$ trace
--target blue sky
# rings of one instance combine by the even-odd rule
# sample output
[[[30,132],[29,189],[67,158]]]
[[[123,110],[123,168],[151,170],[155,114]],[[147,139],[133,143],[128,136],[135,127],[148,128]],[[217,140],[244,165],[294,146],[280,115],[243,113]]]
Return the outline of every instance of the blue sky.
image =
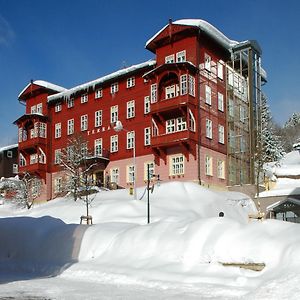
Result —
[[[153,57],[152,53],[144,49],[145,42],[168,22],[168,19],[197,18],[207,20],[230,38],[236,40],[256,39],[261,46],[263,53],[262,58],[263,66],[268,74],[268,82],[264,89],[268,97],[273,117],[279,123],[284,123],[292,112],[300,112],[300,51],[300,1],[296,0],[281,1],[277,0],[230,1],[214,0],[208,1],[196,0],[192,1],[164,0],[145,1],[141,0],[132,1],[120,0],[108,1],[84,0],[54,0],[50,1],[32,0],[25,1],[11,0],[0,0],[0,146],[16,142],[17,128],[11,123],[24,113],[24,107],[18,101],[17,96],[30,80],[45,80],[68,88],[92,80],[121,68],[147,60]]]

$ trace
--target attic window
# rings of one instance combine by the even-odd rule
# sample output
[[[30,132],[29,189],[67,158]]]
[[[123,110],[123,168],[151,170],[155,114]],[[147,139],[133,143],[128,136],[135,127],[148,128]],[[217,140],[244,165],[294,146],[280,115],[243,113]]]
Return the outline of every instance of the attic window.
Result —
[[[7,156],[8,158],[12,158],[12,154],[13,154],[11,150],[8,150],[7,152]]]

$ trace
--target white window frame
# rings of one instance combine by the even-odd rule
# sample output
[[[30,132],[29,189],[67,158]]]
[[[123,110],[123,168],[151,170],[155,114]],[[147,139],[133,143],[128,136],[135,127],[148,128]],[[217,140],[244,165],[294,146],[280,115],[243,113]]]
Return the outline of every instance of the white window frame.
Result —
[[[62,109],[62,104],[59,102],[55,104],[55,112],[60,112]]]
[[[146,114],[150,113],[151,108],[150,107],[150,98],[149,96],[145,96],[144,99],[144,114]]]
[[[212,156],[208,155],[206,155],[205,158],[205,174],[208,176],[213,176],[213,160]]]
[[[151,91],[150,96],[151,94],[150,98],[152,104],[153,103],[157,102],[157,84],[152,84],[150,88],[151,88]]]
[[[190,75],[188,75],[189,81],[189,95],[190,95],[194,97],[195,97],[195,77]]]
[[[101,146],[103,145],[102,138],[97,138],[99,139],[95,139],[94,144],[94,153],[95,157],[102,157],[103,153],[102,152],[103,147]]]
[[[13,169],[12,170],[13,174],[18,174],[18,164],[13,164]]]
[[[185,75],[181,75],[180,78],[180,95],[186,95],[188,92],[188,79],[187,74],[183,74]]]
[[[176,86],[174,83],[173,85],[165,87],[165,97],[166,99],[170,99],[176,97]]]
[[[222,93],[218,92],[218,110],[222,112],[224,112],[224,95]]]
[[[151,127],[148,127],[144,128],[144,146],[147,146],[151,145]]]
[[[129,77],[131,78],[127,78],[126,85],[127,88],[130,88],[135,86],[135,77]]]
[[[39,150],[40,154],[38,155],[39,163],[44,164],[46,164],[46,155],[44,151],[39,147]]]
[[[172,63],[176,62],[175,61],[175,57],[174,54],[172,54],[165,57],[165,64]]]
[[[133,100],[129,101],[127,103],[127,119],[132,118],[136,117],[135,116],[135,101]]]
[[[23,154],[21,153],[19,153],[19,164],[22,168],[23,167],[27,165],[27,162]]]
[[[38,103],[36,106],[36,113],[38,114],[42,114],[43,112],[43,104],[42,103]]]
[[[118,92],[118,82],[114,82],[116,83],[112,83],[111,86],[110,90],[111,94],[114,94]]]
[[[61,157],[62,153],[61,149],[55,149],[54,154],[54,164],[60,164],[61,162]]]
[[[102,110],[97,110],[99,111],[95,111],[95,127],[99,127],[102,126]]]
[[[147,175],[148,169],[148,164],[149,166],[149,175],[150,175],[149,177],[150,181],[155,173],[155,163],[152,161],[147,161],[145,162],[144,163],[144,181],[148,180],[148,173]]]
[[[211,87],[207,85],[205,85],[205,103],[209,105],[211,105],[212,101],[212,96]]]
[[[170,176],[184,175],[185,171],[185,163],[184,156],[181,154],[177,155],[173,155],[169,157],[170,171],[169,170]]]
[[[217,163],[217,177],[221,179],[225,179],[225,161],[223,160],[218,160]]]
[[[118,135],[114,135],[110,137],[110,152],[113,153],[118,151]]]
[[[186,50],[182,50],[182,51],[176,53],[176,62],[185,62],[186,60]]]
[[[74,98],[69,98],[67,101],[67,107],[69,108],[74,107]]]
[[[44,138],[48,137],[47,136],[47,124],[43,122],[39,122],[38,124],[39,128],[39,137]]]
[[[166,121],[166,134],[168,134],[176,132],[176,123],[175,119],[170,119]]]
[[[187,130],[187,125],[186,118],[182,117],[178,117],[176,120],[176,131],[182,131]]]
[[[127,175],[126,178],[127,176],[126,180],[127,178],[127,183],[133,183],[135,180],[135,166],[133,165],[127,165],[126,170]]]
[[[67,135],[75,134],[74,133],[74,119],[69,119],[67,122]]]
[[[127,137],[126,149],[133,149],[135,146],[135,131],[130,131],[126,133]]]
[[[35,164],[39,163],[38,162],[38,157],[37,153],[33,153],[35,154],[31,154],[30,157],[30,165]]]
[[[8,159],[9,158],[12,158],[13,154],[12,150],[8,150],[6,154],[8,155],[6,155]]]
[[[221,61],[220,60],[217,64],[217,75],[219,79],[223,80],[224,76],[224,72],[223,65],[224,63]]]
[[[219,124],[218,127],[218,139],[219,143],[224,144],[225,142],[225,130],[224,126]]]
[[[206,137],[210,139],[212,139],[213,135],[212,120],[208,119],[206,119]]]
[[[57,193],[61,193],[62,191],[62,177],[56,177],[54,180],[54,192]]]
[[[119,168],[115,167],[115,168],[110,169],[110,181],[115,183],[118,184],[119,184],[120,171]]]
[[[193,131],[194,133],[196,130],[196,123],[195,118],[193,113],[189,108],[189,130]]]
[[[112,124],[118,121],[118,105],[114,105],[116,106],[112,106],[110,110],[111,118],[111,124]]]
[[[81,116],[81,121],[80,125],[81,123],[80,129],[81,127],[81,131],[87,131],[88,127],[88,115],[86,114],[84,115]]]
[[[98,99],[103,97],[103,89],[101,88],[99,88],[95,90],[95,99]]]
[[[61,136],[61,123],[56,123],[55,126],[55,138],[60,138]]]
[[[88,101],[88,94],[86,93],[82,95],[81,96],[81,103],[87,103]]]
[[[211,56],[206,53],[205,52],[204,59],[204,66],[206,70],[210,72],[211,70]]]
[[[34,106],[31,106],[31,114],[36,114],[37,112],[37,110],[36,105],[32,105]]]

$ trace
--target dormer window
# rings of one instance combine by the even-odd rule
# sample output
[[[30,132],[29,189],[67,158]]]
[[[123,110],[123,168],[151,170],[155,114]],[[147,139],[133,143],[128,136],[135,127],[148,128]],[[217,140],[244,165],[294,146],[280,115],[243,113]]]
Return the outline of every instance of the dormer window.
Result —
[[[103,90],[100,88],[96,90],[95,93],[95,99],[98,99],[103,97]]]
[[[88,94],[85,94],[81,95],[81,103],[85,103],[88,102]]]
[[[56,103],[55,106],[55,112],[60,112],[62,110],[62,106],[61,103]]]
[[[175,61],[175,59],[174,54],[170,55],[165,57],[165,61],[166,65],[168,63],[174,63]]]
[[[184,49],[183,51],[177,52],[176,55],[176,61],[179,62],[185,62],[186,60],[186,52]]]
[[[111,94],[114,94],[118,92],[118,83],[115,83],[111,84]]]
[[[131,77],[127,79],[127,88],[130,88],[135,86],[135,77]]]

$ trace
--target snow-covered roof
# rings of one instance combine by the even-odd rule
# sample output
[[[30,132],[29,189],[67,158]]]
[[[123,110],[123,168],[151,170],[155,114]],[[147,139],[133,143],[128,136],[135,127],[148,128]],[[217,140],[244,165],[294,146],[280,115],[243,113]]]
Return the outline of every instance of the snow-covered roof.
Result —
[[[205,20],[197,19],[182,19],[172,22],[172,24],[197,27],[214,39],[224,47],[228,49],[230,49],[235,46],[239,44],[239,42],[230,39],[215,27],[206,21]],[[146,42],[146,47],[166,28],[167,28],[169,24],[165,26],[158,32]]]
[[[22,97],[21,96],[25,91],[32,83],[39,86],[59,92],[66,90],[65,88],[51,83],[46,81],[40,80],[36,80],[31,83],[27,84],[25,88],[19,93],[18,98]]]
[[[13,149],[18,147],[18,144],[14,144],[6,146],[0,148],[0,153],[4,151]]]
[[[94,89],[96,85],[103,83],[109,80],[116,79],[119,77],[140,69],[150,66],[152,66],[156,64],[156,60],[151,60],[125,68],[104,76],[80,85],[74,87],[70,89],[64,91],[60,93],[54,95],[48,96],[48,102],[50,102],[56,99],[63,98],[68,99],[72,95],[77,92],[82,90],[86,90],[90,88],[91,87]]]

